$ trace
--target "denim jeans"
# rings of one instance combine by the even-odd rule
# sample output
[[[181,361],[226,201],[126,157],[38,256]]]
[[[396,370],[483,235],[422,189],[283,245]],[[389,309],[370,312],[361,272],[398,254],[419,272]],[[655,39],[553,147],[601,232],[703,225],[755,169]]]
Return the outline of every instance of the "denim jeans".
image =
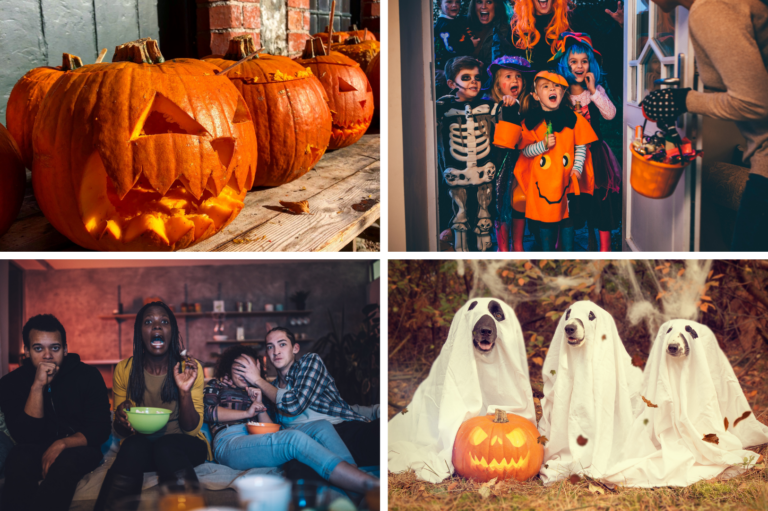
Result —
[[[266,434],[249,435],[245,424],[236,424],[218,432],[214,439],[213,451],[217,461],[237,470],[244,470],[261,467],[275,467],[295,459],[310,466],[326,480],[342,460],[354,465],[354,460],[332,425],[328,421],[320,420],[296,426],[290,429]]]

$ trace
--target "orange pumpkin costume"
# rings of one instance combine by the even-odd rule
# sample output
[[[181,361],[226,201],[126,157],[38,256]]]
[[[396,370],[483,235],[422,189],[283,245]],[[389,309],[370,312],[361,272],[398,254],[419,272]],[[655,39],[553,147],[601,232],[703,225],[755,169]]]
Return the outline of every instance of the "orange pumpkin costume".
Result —
[[[514,170],[514,174],[526,197],[525,216],[529,219],[549,223],[559,222],[569,217],[567,194],[576,192],[592,194],[594,189],[594,176],[590,153],[587,151],[577,189],[571,181],[570,174],[574,164],[576,146],[589,144],[597,140],[597,136],[588,121],[583,117],[567,108],[562,108],[547,113],[540,109],[530,111],[523,122],[519,140],[495,140],[496,144],[505,146],[516,145],[521,149],[546,139],[547,133],[547,124],[551,121],[557,144],[544,153],[533,158],[528,158],[521,153]],[[513,139],[517,130],[510,130]]]

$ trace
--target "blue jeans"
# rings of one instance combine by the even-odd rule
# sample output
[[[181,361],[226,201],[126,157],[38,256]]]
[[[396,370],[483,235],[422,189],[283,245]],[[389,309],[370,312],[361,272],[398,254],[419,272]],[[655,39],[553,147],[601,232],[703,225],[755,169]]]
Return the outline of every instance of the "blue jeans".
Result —
[[[233,425],[218,432],[214,439],[213,451],[217,461],[237,470],[244,470],[261,467],[275,467],[295,459],[311,467],[326,480],[342,460],[354,465],[354,459],[330,422],[319,420],[297,426],[290,429],[267,434],[249,435],[244,423]]]

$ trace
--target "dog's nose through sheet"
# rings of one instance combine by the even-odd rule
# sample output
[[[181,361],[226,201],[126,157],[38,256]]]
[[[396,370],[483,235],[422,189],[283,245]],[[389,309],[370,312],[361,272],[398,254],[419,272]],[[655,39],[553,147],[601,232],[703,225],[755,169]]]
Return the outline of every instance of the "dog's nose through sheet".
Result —
[[[544,483],[549,484],[576,474],[584,474],[599,478],[616,462],[640,403],[638,392],[642,377],[641,370],[631,365],[631,359],[622,342],[612,316],[597,305],[588,301],[581,301],[572,305],[560,320],[549,348],[542,370],[544,385],[543,414],[539,424],[539,432],[550,440],[545,446],[544,462],[540,474]]]
[[[389,447],[388,458],[388,469],[395,474],[412,468],[419,479],[435,483],[442,481],[453,473],[452,451],[456,433],[463,422],[473,417],[500,409],[523,417],[536,424],[525,346],[522,330],[513,309],[501,300],[493,298],[471,298],[456,314],[451,324],[448,337],[427,378],[420,385],[406,411],[397,414],[388,424]],[[491,341],[495,327],[495,340]]]
[[[768,428],[756,420],[730,363],[720,348],[713,332],[704,325],[689,320],[671,320],[662,325],[651,349],[644,373],[641,393],[647,400],[633,424],[620,460],[602,480],[627,487],[684,486],[719,476],[728,477],[737,475],[756,463],[758,455],[745,448],[768,443]]]

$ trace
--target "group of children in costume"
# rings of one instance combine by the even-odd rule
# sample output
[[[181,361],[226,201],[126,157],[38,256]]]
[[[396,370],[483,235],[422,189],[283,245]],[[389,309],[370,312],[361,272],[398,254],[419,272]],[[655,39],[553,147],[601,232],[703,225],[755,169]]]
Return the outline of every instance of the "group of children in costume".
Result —
[[[522,251],[526,220],[542,251],[573,250],[575,231],[586,223],[600,232],[600,251],[610,251],[610,231],[618,227],[621,216],[621,167],[601,135],[600,118],[612,120],[617,112],[600,81],[604,75],[598,60],[600,53],[594,49],[589,34],[562,32],[557,40],[558,52],[542,71],[536,72],[524,57],[503,56],[494,60],[488,68],[489,82],[481,83],[483,63],[472,57],[458,54],[459,48],[471,48],[471,36],[450,8],[451,0],[442,0],[442,13],[435,28],[435,52],[443,61],[446,55],[457,55],[445,63],[445,76],[452,93],[437,100],[438,148],[438,166],[441,174],[440,205],[446,209],[450,203],[453,214],[440,239],[451,242],[455,251],[487,251],[493,248],[492,229],[498,251]]]

